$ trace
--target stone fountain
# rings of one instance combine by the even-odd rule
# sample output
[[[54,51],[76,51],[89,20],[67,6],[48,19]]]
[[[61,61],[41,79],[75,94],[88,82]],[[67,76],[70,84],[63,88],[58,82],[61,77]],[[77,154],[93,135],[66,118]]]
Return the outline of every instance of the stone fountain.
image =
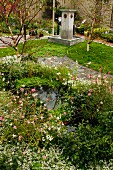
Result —
[[[66,45],[71,46],[75,44],[77,44],[84,41],[84,39],[75,35],[76,36],[73,36],[73,32],[74,18],[74,12],[77,10],[67,9],[61,9],[62,14],[61,27],[61,31],[60,35],[56,35],[48,37],[48,41],[50,42],[59,43],[57,44],[62,44]]]

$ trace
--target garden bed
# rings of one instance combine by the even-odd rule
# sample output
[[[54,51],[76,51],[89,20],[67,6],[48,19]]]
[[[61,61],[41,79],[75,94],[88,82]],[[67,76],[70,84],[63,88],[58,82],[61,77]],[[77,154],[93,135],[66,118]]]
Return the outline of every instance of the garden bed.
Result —
[[[1,144],[0,153],[1,151],[0,166],[0,170],[11,169],[33,170],[40,169],[75,169],[90,169],[99,167],[106,170],[106,168],[112,169],[113,167],[112,161],[113,157],[113,141],[112,137],[113,121],[113,90],[111,86],[112,80],[107,77],[102,76],[95,80],[90,77],[91,83],[89,84],[80,82],[72,70],[64,67],[64,65],[57,67],[57,65],[52,67],[41,65],[35,59],[27,57],[27,60],[17,63],[8,64],[3,63],[0,71],[2,81],[0,85],[1,89],[0,94],[0,110],[1,114],[0,118],[1,128]],[[39,96],[37,99],[37,94],[40,95],[40,90],[43,90],[43,86],[46,89],[50,87],[57,90],[57,96],[60,101],[56,100],[53,108],[46,106],[51,99],[50,94],[44,101]]]

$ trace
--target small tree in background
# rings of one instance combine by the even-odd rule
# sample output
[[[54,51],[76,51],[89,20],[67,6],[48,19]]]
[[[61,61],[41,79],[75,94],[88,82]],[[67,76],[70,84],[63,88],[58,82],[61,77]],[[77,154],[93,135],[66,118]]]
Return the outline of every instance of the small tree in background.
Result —
[[[90,44],[95,37],[94,34],[94,28],[96,28],[100,27],[100,26],[102,22],[105,10],[110,10],[110,8],[108,9],[106,8],[103,12],[102,6],[103,2],[108,2],[110,1],[108,0],[93,0],[91,1],[90,1],[88,5],[89,5],[90,10],[87,9],[87,7],[85,7],[83,2],[81,1],[73,1],[74,4],[78,6],[81,6],[82,7],[82,11],[88,22],[90,26],[90,30],[88,31],[87,46],[87,51],[89,51],[89,48]],[[111,5],[109,2],[109,7]]]
[[[16,52],[16,55],[20,57],[18,47],[19,42],[24,38],[24,45],[26,41],[25,32],[23,31],[23,27],[26,27],[27,28],[29,24],[33,21],[42,9],[45,4],[46,0],[10,0],[0,0],[0,20],[1,28],[5,26],[7,28],[8,32],[10,35],[10,40],[6,39],[5,39],[2,37],[0,37],[0,39],[3,43],[12,47],[13,47]],[[14,31],[15,27],[17,32],[16,37]]]

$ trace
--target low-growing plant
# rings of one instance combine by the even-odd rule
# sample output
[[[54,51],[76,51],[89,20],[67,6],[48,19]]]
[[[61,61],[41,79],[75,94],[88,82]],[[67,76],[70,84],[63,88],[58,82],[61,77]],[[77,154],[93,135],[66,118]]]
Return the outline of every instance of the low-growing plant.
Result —
[[[46,103],[42,102],[36,98],[38,91],[34,88],[28,91],[26,88],[21,87],[16,95],[9,93],[9,95],[5,92],[1,92],[0,99],[1,107],[0,107],[2,115],[0,118],[1,122],[1,142],[2,148],[1,165],[2,169],[8,167],[11,169],[14,165],[17,169],[25,167],[26,169],[51,168],[59,168],[86,169],[96,168],[99,167],[105,169],[106,167],[113,168],[112,162],[113,148],[112,132],[113,102],[112,89],[109,88],[109,84],[105,78],[105,82],[101,77],[100,81],[96,79],[96,84],[91,84],[87,85],[79,82],[75,78],[67,81],[68,86],[63,92],[62,88],[61,101],[59,107],[54,110],[50,110],[46,107]],[[55,153],[59,156],[56,157],[54,153]],[[17,153],[15,151],[17,147]],[[57,154],[56,150],[59,152]],[[92,82],[94,81],[92,78]],[[29,159],[29,163],[27,162]],[[10,149],[13,148],[14,150]]]
[[[101,37],[105,39],[109,42],[113,43],[113,33],[109,33],[107,34],[102,34]]]
[[[60,120],[58,119],[57,118],[55,114],[53,116],[51,112],[49,114],[49,108],[46,107],[46,103],[44,103],[35,97],[36,93],[37,92],[36,89],[32,89],[29,91],[27,91],[23,88],[20,89],[20,94],[18,95],[8,94],[12,97],[8,97],[9,99],[7,100],[8,102],[6,106],[4,106],[4,102],[2,97],[1,100],[1,115],[0,119],[1,123],[1,143],[3,146],[8,144],[15,145],[19,142],[19,143],[23,142],[27,143],[27,145],[32,147],[41,148],[45,147],[52,144],[51,143],[52,141],[57,138],[57,134],[61,126]]]
[[[40,64],[33,61],[26,61],[28,62],[23,62],[19,64],[14,62],[15,63],[2,63],[1,65],[2,67],[0,68],[1,76],[1,80],[0,85],[1,83],[1,89],[11,90],[15,90],[19,88],[24,85],[25,87],[29,88],[34,87],[38,87],[42,86],[56,88],[61,87],[62,84],[63,86],[63,82],[67,81],[70,77],[68,73],[72,71],[63,67],[53,67],[43,66]]]
[[[75,88],[70,88],[61,99],[63,102],[61,107],[62,111],[62,113],[66,113],[61,115],[63,120],[66,124],[70,124],[76,126],[81,122],[83,121],[83,120],[87,122],[88,121],[90,122],[92,126],[94,126],[98,124],[97,115],[107,111],[112,111],[113,109],[113,97],[112,93],[113,89],[111,87],[111,82],[108,77],[107,79],[106,76],[103,80],[102,76],[99,81],[99,79],[93,80],[92,78],[93,85],[92,83],[88,85],[84,84],[81,87],[81,84],[78,84],[73,82],[73,86],[74,84]]]
[[[99,27],[101,28],[95,28],[93,29],[92,38],[102,37],[101,36],[102,34],[106,34],[109,33],[109,28],[103,27]],[[84,33],[84,35],[88,36],[89,34],[89,30],[85,30]]]
[[[113,144],[112,133],[113,123],[112,125],[113,119],[113,114],[112,110],[111,112],[102,112],[98,115],[98,119],[97,117],[99,124],[93,128],[89,121],[85,122],[83,120],[81,124],[80,122],[77,128],[75,125],[75,130],[74,132],[70,131],[69,133],[67,130],[67,134],[68,135],[64,134],[60,142],[59,143],[59,147],[63,149],[63,155],[71,161],[71,163],[77,167],[79,169],[98,169],[100,166],[100,169],[108,169],[112,170],[113,166],[113,161],[112,163],[113,157]],[[63,139],[63,143],[61,142]]]
[[[83,24],[81,24],[78,28],[77,26],[77,31],[76,29],[77,33],[84,34],[84,32],[90,30],[90,26]]]

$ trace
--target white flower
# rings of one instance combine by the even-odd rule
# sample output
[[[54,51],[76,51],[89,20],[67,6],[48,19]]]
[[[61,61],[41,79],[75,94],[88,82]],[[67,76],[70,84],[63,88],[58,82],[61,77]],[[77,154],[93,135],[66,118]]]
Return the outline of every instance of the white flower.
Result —
[[[5,81],[5,78],[3,78],[3,81]]]
[[[52,136],[48,135],[47,134],[46,138],[51,141],[53,138]]]
[[[13,134],[14,135],[12,135],[14,139],[17,135]]]
[[[45,141],[45,139],[46,138],[42,137],[42,141]]]
[[[55,74],[59,75],[62,73],[59,72]]]
[[[89,65],[92,63],[90,62],[86,63]]]
[[[58,120],[61,118],[59,117],[55,118]]]
[[[102,100],[100,103],[101,104],[103,104]]]
[[[45,117],[42,116],[39,118],[43,119]]]

